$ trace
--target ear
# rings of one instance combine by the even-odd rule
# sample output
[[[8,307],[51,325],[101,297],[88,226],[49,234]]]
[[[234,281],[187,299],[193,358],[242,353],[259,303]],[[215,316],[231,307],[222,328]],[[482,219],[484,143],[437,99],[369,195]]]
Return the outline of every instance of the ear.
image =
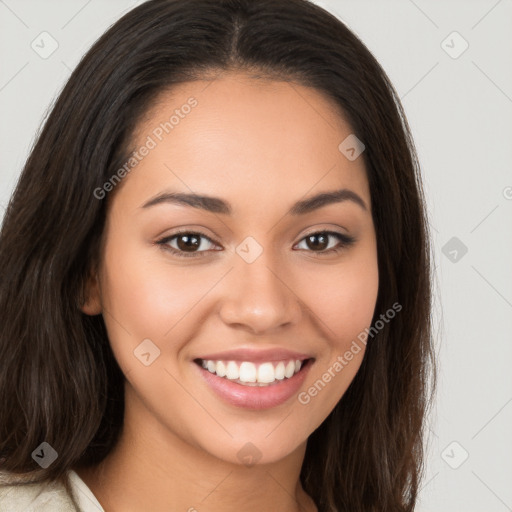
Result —
[[[90,316],[98,315],[102,313],[101,294],[97,273],[93,271],[88,278],[85,285],[84,294],[85,296],[83,300],[80,308],[82,312]]]

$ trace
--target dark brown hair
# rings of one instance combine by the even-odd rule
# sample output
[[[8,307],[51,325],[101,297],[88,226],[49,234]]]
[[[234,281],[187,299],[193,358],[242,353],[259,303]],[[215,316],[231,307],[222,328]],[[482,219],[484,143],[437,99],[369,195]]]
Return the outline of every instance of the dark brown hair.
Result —
[[[112,353],[102,315],[90,317],[81,312],[86,280],[98,260],[108,203],[93,196],[127,160],[137,124],[159,93],[179,83],[233,70],[312,87],[334,101],[366,148],[362,155],[367,170],[378,249],[379,287],[374,322],[397,301],[403,310],[368,341],[362,365],[342,399],[318,429],[309,436],[301,477],[303,487],[323,512],[413,511],[423,470],[425,417],[435,386],[434,358],[431,329],[431,276],[428,225],[416,151],[400,100],[387,76],[368,49],[338,18],[306,0],[149,0],[123,16],[93,46],[78,65],[57,100],[31,152],[5,214],[0,237],[0,404],[0,470],[32,476],[32,481],[62,480],[68,468],[98,464],[113,449],[122,428],[124,405],[124,377]],[[44,440],[58,452],[58,457],[47,469],[41,470],[30,455]]]

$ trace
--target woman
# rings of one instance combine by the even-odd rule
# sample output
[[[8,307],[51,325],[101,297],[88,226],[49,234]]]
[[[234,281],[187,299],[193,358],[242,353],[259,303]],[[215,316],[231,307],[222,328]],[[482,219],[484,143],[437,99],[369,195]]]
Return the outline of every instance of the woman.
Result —
[[[149,0],[125,15],[98,40],[78,66],[58,99],[27,162],[6,213],[0,237],[1,374],[0,467],[4,474],[0,503],[14,510],[48,505],[50,510],[159,510],[400,511],[414,510],[422,471],[424,419],[434,381],[430,315],[430,258],[427,222],[417,157],[403,110],[388,77],[364,45],[338,19],[306,0]]]

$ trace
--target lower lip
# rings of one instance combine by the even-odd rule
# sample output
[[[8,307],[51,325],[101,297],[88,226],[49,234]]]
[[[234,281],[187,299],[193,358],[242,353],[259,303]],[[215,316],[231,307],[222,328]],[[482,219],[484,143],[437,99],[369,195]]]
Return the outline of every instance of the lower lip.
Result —
[[[265,386],[246,386],[218,376],[210,372],[194,362],[193,364],[210,387],[224,400],[234,406],[257,410],[266,409],[278,406],[286,402],[299,391],[310,368],[314,361],[310,359],[304,365],[299,372],[289,379],[277,380],[272,384]]]

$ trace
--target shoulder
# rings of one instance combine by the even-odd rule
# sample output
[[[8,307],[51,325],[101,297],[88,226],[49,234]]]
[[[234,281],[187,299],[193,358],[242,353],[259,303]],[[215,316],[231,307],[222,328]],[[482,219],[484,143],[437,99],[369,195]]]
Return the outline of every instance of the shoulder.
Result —
[[[76,512],[76,509],[71,498],[62,484],[58,483],[22,483],[19,479],[14,480],[10,473],[0,472],[0,510],[3,512]]]

